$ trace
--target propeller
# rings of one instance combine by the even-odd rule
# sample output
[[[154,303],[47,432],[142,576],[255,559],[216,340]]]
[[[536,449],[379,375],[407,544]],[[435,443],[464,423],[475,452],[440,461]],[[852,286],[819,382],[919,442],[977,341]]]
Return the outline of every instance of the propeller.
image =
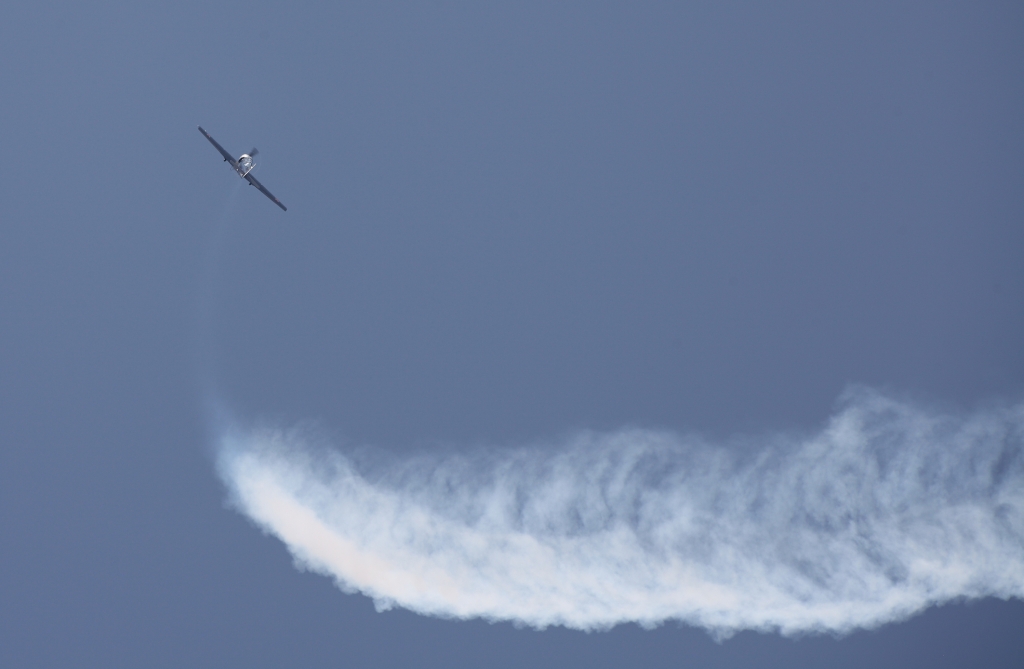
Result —
[[[256,156],[259,152],[257,148],[253,147],[249,153],[248,155],[252,157]]]

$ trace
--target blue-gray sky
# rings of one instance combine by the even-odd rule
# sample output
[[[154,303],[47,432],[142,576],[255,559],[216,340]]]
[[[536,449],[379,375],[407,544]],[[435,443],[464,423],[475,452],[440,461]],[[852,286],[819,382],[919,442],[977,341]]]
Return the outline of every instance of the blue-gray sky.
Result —
[[[670,623],[650,632],[628,624],[600,633],[437,619],[398,609],[378,614],[367,597],[339,592],[326,577],[296,571],[285,547],[230,508],[215,468],[206,392],[212,383],[238,417],[286,426],[310,420],[334,442],[406,453],[556,441],[578,430],[660,429],[727,444],[736,435],[815,434],[828,423],[845,388],[857,383],[951,416],[1021,400],[1024,381],[1024,12],[1016,3],[736,4],[681,8],[663,3],[359,4],[180,3],[164,7],[102,3],[19,3],[6,8],[0,28],[0,517],[0,664],[12,666],[654,666],[1016,666],[1023,654],[1024,603],[994,599],[947,604],[902,622],[836,639],[742,632],[718,645],[702,630]],[[195,128],[199,124],[234,154],[260,147],[259,179],[290,208],[286,214],[235,177]]]

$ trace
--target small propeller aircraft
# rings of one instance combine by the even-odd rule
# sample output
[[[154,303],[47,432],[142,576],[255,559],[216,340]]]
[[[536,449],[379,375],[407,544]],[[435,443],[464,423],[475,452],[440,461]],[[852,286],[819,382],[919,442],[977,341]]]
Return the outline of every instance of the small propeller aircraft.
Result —
[[[229,162],[241,178],[245,179],[250,185],[254,186],[276,204],[283,210],[287,211],[287,208],[258,181],[251,173],[255,165],[254,156],[258,155],[258,151],[255,147],[248,154],[243,154],[236,160],[200,126],[199,130],[221,154],[224,158],[224,161]]]

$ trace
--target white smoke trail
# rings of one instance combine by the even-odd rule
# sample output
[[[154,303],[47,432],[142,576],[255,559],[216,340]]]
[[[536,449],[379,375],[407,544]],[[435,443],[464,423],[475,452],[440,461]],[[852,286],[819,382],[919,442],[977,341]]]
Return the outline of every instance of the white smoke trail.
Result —
[[[427,615],[512,621],[535,627],[558,625],[593,631],[629,621],[649,626],[673,619],[700,626],[721,638],[743,629],[841,633],[907,618],[931,605],[959,598],[1024,597],[1024,404],[989,409],[964,416],[943,415],[864,389],[847,392],[836,414],[820,433],[803,437],[773,436],[745,455],[691,437],[634,429],[607,434],[581,433],[560,446],[418,457],[369,466],[339,453],[311,447],[303,432],[266,429],[227,432],[221,447],[220,470],[238,508],[288,546],[298,566],[332,576],[343,590],[365,592],[381,609],[398,605]]]

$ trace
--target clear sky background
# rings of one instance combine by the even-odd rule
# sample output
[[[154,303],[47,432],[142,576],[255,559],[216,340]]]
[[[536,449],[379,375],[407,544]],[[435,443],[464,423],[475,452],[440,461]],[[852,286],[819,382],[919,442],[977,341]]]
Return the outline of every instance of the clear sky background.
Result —
[[[543,440],[577,429],[660,428],[720,436],[820,429],[849,384],[863,384],[958,413],[1024,393],[1024,12],[1019,3],[690,4],[678,3],[209,3],[19,3],[5,5],[0,29],[0,663],[6,666],[470,667],[771,666],[891,667],[1018,666],[1024,656],[1024,602],[991,599],[948,604],[901,623],[840,638],[744,633],[718,644],[703,631],[670,623],[652,631],[625,624],[603,634],[434,619],[398,609],[378,614],[366,597],[339,592],[327,578],[295,570],[287,550],[228,507],[214,466],[203,391],[213,382],[238,415],[285,424],[311,420],[342,442],[405,451]],[[239,180],[195,128],[200,124],[234,155],[259,146],[258,178],[290,209],[285,213]]]

